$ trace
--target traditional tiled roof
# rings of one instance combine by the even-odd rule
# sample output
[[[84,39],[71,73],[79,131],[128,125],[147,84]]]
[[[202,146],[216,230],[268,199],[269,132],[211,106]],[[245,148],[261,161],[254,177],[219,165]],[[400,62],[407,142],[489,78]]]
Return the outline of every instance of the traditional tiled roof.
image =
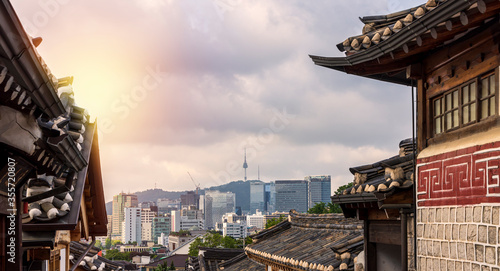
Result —
[[[341,195],[331,197],[336,202],[346,199],[345,195],[354,195],[365,194],[367,200],[370,198],[370,194],[374,195],[372,198],[376,201],[375,193],[386,193],[394,190],[401,189],[405,190],[410,189],[413,185],[413,172],[414,162],[413,145],[411,139],[407,139],[400,142],[400,150],[399,155],[371,164],[355,167],[349,169],[354,176],[354,186],[343,191]]]
[[[360,51],[365,50],[373,46],[390,39],[392,35],[399,32],[405,27],[409,26],[425,15],[447,0],[430,0],[426,3],[413,8],[385,15],[377,16],[368,16],[360,18],[360,19],[364,24],[361,35],[351,37],[347,38],[344,42],[337,45],[337,48],[341,51],[345,51],[347,55],[354,54]]]
[[[175,267],[184,267],[186,264],[186,260],[190,257],[187,255],[181,254],[178,254],[167,257],[163,257],[160,259],[146,265],[143,267],[150,268],[155,268],[165,263],[170,267],[170,265],[173,261]]]
[[[107,271],[130,270],[137,270],[136,265],[129,262],[112,261],[98,255],[99,249],[95,247],[90,247],[90,245],[82,242],[71,241],[70,246],[70,254],[69,258],[71,265],[77,264],[85,270],[91,271],[95,270],[100,271]],[[80,263],[75,262],[82,256],[82,254],[85,254],[84,257]],[[86,254],[85,253],[88,250]]]
[[[8,1],[3,1],[0,7],[0,23],[3,35],[0,35],[0,42],[2,45],[0,49],[0,54],[1,58],[0,63],[7,68],[16,79],[16,84],[28,92],[31,98],[37,106],[39,110],[45,114],[50,118],[55,118],[65,113],[65,109],[58,96],[58,85],[59,81],[52,73],[45,62],[39,54],[36,48],[40,43],[42,39],[29,36],[25,31],[20,21],[12,7]]]
[[[219,265],[219,270],[230,271],[243,271],[241,270],[250,271],[257,271],[264,270],[265,266],[262,264],[252,260],[248,258],[246,254],[245,253],[241,253],[241,254],[233,258],[226,261],[221,262]]]
[[[296,270],[353,270],[356,257],[363,250],[362,223],[355,219],[345,219],[342,214],[300,214],[292,210],[289,217],[289,221],[284,221],[258,234],[251,236],[255,242],[244,249],[250,259],[266,264],[273,264],[290,267]]]
[[[83,147],[85,127],[89,120],[89,115],[86,110],[76,105],[72,85],[74,77],[65,77],[57,79],[38,52],[36,48],[41,43],[41,38],[33,38],[26,33],[8,0],[0,3],[0,23],[2,30],[0,37],[0,107],[2,107],[2,116],[7,107],[23,114],[16,116],[20,127],[31,131],[31,138],[27,134],[24,142],[21,133],[18,138],[5,136],[9,132],[2,129],[13,130],[14,123],[7,118],[0,119],[0,142],[13,148],[23,154],[27,154],[29,162],[35,165],[40,174],[45,173],[59,177],[69,169],[78,171],[83,169],[87,163],[81,152]],[[39,123],[34,127],[25,127],[32,123]],[[21,117],[26,121],[19,123]],[[14,144],[18,141],[25,144]]]
[[[5,117],[0,122],[0,144],[4,144],[25,157],[30,163],[37,166],[39,172],[47,173],[58,177],[70,170],[80,171],[88,164],[82,154],[84,139],[84,133],[89,121],[88,111],[75,105],[71,84],[72,80],[65,78],[61,79],[60,89],[66,89],[60,92],[60,95],[53,98],[65,106],[65,111],[54,119],[43,113],[43,112],[26,90],[18,83],[18,79],[13,76],[6,67],[0,64],[0,110]]]
[[[229,260],[233,258],[242,254],[244,255],[244,249],[213,248],[200,247],[198,257],[190,257],[188,260],[188,270],[193,271],[205,270],[206,271],[215,271],[219,270],[219,265],[221,262]]]
[[[414,147],[412,139],[407,139],[400,142],[400,150],[399,155],[371,164],[350,168],[351,173],[354,175],[353,186],[344,190],[341,194],[332,196],[331,198],[333,203],[340,204],[345,217],[356,217],[358,214],[357,209],[373,209],[377,210],[381,209],[409,209],[413,208],[412,194],[412,190],[414,186],[414,178],[413,174],[414,170]],[[391,217],[400,213],[396,211],[386,211],[386,215]],[[395,202],[392,197],[399,195],[399,199]]]
[[[79,216],[81,200],[84,188],[94,193],[86,196],[92,199],[92,203],[87,203],[90,209],[97,209],[94,200],[104,202],[104,198],[96,199],[96,191],[100,189],[102,195],[102,183],[98,188],[92,187],[96,178],[100,178],[100,165],[95,165],[92,173],[89,166],[90,156],[98,160],[97,133],[96,123],[90,123],[89,113],[75,103],[72,84],[73,77],[56,78],[36,49],[42,38],[33,38],[25,32],[9,1],[2,1],[0,5],[0,24],[2,30],[0,36],[0,116],[0,150],[6,152],[16,163],[16,180],[24,182],[30,177],[23,189],[23,203],[29,203],[30,212],[24,215],[23,220],[27,226],[22,230],[29,230],[32,224],[59,222],[62,228],[47,227],[31,228],[37,231],[41,230],[74,229]],[[8,179],[5,167],[0,176],[0,195],[5,195]],[[99,228],[105,227],[106,221],[105,212],[89,210],[100,223]],[[69,217],[64,220],[60,217]],[[86,181],[87,175],[90,181]]]
[[[89,175],[87,166],[79,172],[72,170],[64,173],[59,177],[49,174],[40,174],[35,178],[29,180],[26,186],[26,197],[22,200],[29,204],[29,212],[23,215],[23,221],[25,224],[24,230],[54,230],[53,226],[51,227],[40,227],[40,223],[45,223],[48,225],[61,224],[62,228],[71,230],[77,221],[81,206],[80,206],[84,191],[89,184],[86,180],[87,176],[96,181],[95,177],[100,177],[100,172],[96,171]],[[91,152],[93,144],[97,144],[95,141],[96,125],[87,123],[87,129],[84,133],[84,140],[81,154],[85,162],[90,160]],[[102,210],[92,210],[95,217],[101,217],[95,215]],[[105,221],[100,221],[100,224],[105,224]],[[97,148],[92,150],[97,152]],[[96,183],[92,182],[92,186]],[[98,156],[98,153],[93,154]],[[96,176],[91,175],[96,173]]]
[[[420,63],[423,55],[463,37],[463,35],[497,15],[500,8],[498,1],[490,0],[456,1],[448,0],[428,0],[427,2],[416,7],[387,15],[375,16],[369,16],[360,18],[364,25],[360,35],[352,36],[336,46],[341,51],[346,52],[346,57],[326,57],[310,55],[315,64],[353,74],[390,82],[408,85],[412,84],[411,78],[407,77],[406,69],[410,64]]]

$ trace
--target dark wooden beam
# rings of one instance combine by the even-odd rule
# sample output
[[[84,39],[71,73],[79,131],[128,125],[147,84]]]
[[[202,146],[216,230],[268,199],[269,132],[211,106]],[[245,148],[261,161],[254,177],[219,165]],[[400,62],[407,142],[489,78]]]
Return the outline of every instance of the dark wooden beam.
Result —
[[[419,152],[427,146],[426,141],[427,136],[426,121],[427,117],[426,110],[426,101],[425,90],[423,84],[423,80],[419,79],[417,82],[417,139],[417,145],[418,147],[417,152]]]
[[[422,71],[422,67],[421,63],[417,63],[415,64],[414,64],[407,66],[406,73],[406,77],[408,78],[418,80],[416,79],[421,79],[423,75]]]

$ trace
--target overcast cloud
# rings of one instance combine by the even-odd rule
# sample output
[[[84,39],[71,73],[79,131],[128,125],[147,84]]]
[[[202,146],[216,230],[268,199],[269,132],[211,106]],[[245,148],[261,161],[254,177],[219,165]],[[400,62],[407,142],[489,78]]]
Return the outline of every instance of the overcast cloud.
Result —
[[[424,1],[365,0],[343,1],[325,1],[161,0],[109,1],[43,0],[36,2],[24,0],[12,2],[27,31],[33,36],[43,36],[43,43],[37,48],[57,77],[75,75],[74,87],[78,104],[89,109],[101,126],[100,145],[106,200],[121,191],[130,192],[156,187],[166,190],[190,190],[195,188],[187,174],[187,170],[203,188],[243,178],[242,161],[245,146],[248,153],[248,179],[257,179],[257,165],[260,165],[260,180],[301,179],[308,175],[332,175],[332,191],[353,179],[347,168],[377,161],[397,154],[399,141],[411,136],[411,89],[352,76],[314,65],[307,55],[342,56],[335,46],[346,38],[360,33],[362,26],[358,16],[383,14],[414,6]]]

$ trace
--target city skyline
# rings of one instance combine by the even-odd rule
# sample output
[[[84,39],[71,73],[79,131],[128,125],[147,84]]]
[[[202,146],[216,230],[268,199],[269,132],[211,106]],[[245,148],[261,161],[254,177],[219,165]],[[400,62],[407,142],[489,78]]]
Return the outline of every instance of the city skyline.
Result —
[[[397,151],[393,147],[396,142],[411,135],[411,92],[388,84],[337,74],[313,65],[308,55],[343,55],[334,46],[362,27],[357,16],[382,14],[418,5],[421,1],[314,1],[258,1],[250,3],[241,1],[217,0],[198,3],[191,1],[116,1],[102,2],[93,0],[83,2],[49,1],[30,2],[18,1],[12,3],[28,33],[44,39],[37,49],[57,77],[74,76],[75,99],[98,120],[100,150],[106,202],[121,191],[139,191],[154,187],[175,191],[194,190],[187,172],[204,188],[244,179],[243,156],[246,147],[249,179],[255,179],[260,164],[260,180],[294,179],[313,174],[332,175],[332,190],[350,179],[348,167],[383,158]]]

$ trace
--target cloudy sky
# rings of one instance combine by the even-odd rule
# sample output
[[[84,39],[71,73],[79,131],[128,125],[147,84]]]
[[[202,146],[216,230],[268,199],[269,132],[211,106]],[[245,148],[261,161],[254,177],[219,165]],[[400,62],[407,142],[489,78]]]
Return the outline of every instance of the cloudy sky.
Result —
[[[44,38],[38,50],[57,77],[73,75],[76,101],[81,106],[88,108],[92,116],[97,118],[100,128],[100,150],[106,200],[121,191],[132,192],[157,187],[166,190],[190,190],[195,188],[188,175],[188,171],[203,188],[243,179],[243,155],[246,147],[249,179],[256,179],[259,165],[261,180],[302,179],[308,175],[332,175],[332,191],[353,179],[347,168],[377,161],[398,153],[398,141],[411,136],[411,89],[352,76],[314,65],[307,55],[343,56],[334,46],[349,36],[360,34],[362,26],[358,16],[385,14],[413,6],[425,1],[382,0],[252,1],[234,0],[110,0],[106,1],[46,0],[33,1],[19,0],[13,4],[28,34]]]

